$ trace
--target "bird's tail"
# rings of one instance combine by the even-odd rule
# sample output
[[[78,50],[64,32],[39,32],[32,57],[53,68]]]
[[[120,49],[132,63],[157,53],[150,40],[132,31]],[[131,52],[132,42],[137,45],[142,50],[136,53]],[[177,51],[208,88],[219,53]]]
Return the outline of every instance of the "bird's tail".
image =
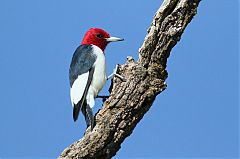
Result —
[[[74,122],[78,119],[79,113],[82,106],[81,106],[80,102],[76,104],[74,104],[73,111],[73,118]]]
[[[90,107],[88,104],[84,103],[82,107],[82,112],[85,118],[85,119],[87,126],[87,127],[91,126],[91,129],[92,131],[95,124],[95,121],[92,109]]]

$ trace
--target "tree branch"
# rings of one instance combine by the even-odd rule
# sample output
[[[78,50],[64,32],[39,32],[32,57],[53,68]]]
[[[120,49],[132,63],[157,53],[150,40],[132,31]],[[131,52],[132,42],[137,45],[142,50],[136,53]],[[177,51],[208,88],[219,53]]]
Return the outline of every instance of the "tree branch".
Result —
[[[126,64],[120,65],[118,73],[126,78],[126,81],[122,81],[117,78],[112,79],[112,84],[109,90],[110,94],[109,98],[104,102],[102,109],[96,114],[96,125],[93,130],[87,129],[85,135],[78,141],[77,141],[65,149],[59,157],[60,159],[65,158],[76,158],[87,159],[91,158],[104,159],[108,159],[115,155],[124,139],[130,135],[138,122],[143,118],[144,114],[148,111],[157,95],[163,91],[166,87],[165,81],[168,75],[166,70],[167,58],[169,57],[171,49],[174,47],[179,40],[185,28],[196,13],[199,0],[164,0],[164,2],[156,13],[149,29],[142,46],[139,50],[139,58],[137,62],[134,61],[132,57],[128,57]]]

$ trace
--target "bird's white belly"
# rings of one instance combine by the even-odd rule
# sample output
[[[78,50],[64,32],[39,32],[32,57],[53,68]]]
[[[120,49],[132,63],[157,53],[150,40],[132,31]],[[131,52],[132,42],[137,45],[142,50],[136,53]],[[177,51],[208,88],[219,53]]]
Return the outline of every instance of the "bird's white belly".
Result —
[[[94,97],[96,97],[103,87],[105,85],[106,81],[106,76],[105,71],[104,73],[102,69],[101,71],[99,68],[95,68],[94,76],[93,74],[93,79],[89,89],[93,89],[94,93]],[[97,70],[96,69],[99,69],[100,70]]]
[[[94,93],[94,97],[96,97],[105,84],[106,82],[107,77],[106,76],[106,66],[105,57],[101,49],[96,46],[94,46],[94,50],[95,49],[99,51],[95,51],[97,56],[96,62],[94,64],[94,72],[92,81],[89,89],[89,93]]]

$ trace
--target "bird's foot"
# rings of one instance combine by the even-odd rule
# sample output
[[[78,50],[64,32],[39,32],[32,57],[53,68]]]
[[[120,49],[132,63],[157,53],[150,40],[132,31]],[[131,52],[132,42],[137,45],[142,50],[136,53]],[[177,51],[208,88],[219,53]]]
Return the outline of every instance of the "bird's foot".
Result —
[[[112,74],[107,77],[107,80],[111,79],[109,78],[114,78],[115,76],[119,78],[120,79],[125,82],[127,80],[125,78],[118,74],[117,73],[119,65],[117,64]]]
[[[96,98],[102,98],[103,103],[106,101],[109,96],[105,96],[97,95]]]

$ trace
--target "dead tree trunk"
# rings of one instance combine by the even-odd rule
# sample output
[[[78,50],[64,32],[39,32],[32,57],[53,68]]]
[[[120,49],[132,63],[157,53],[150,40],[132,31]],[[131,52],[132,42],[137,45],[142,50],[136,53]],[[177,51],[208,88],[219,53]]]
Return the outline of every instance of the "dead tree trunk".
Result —
[[[165,81],[168,75],[166,70],[167,58],[169,57],[171,49],[174,47],[179,40],[185,28],[196,13],[198,4],[200,0],[164,0],[164,2],[156,13],[147,35],[142,46],[139,50],[139,58],[136,63],[131,57],[127,57],[127,62],[119,67],[118,73],[125,77],[127,81],[122,81],[117,78],[113,78],[110,90],[110,96],[104,103],[102,109],[96,114],[96,125],[92,132],[88,129],[83,137],[65,149],[59,157],[60,158],[74,158],[88,159],[92,158],[103,159],[108,159],[116,154],[125,138],[130,135],[138,122],[143,118],[144,114],[148,111],[157,95],[163,91],[166,87]]]

